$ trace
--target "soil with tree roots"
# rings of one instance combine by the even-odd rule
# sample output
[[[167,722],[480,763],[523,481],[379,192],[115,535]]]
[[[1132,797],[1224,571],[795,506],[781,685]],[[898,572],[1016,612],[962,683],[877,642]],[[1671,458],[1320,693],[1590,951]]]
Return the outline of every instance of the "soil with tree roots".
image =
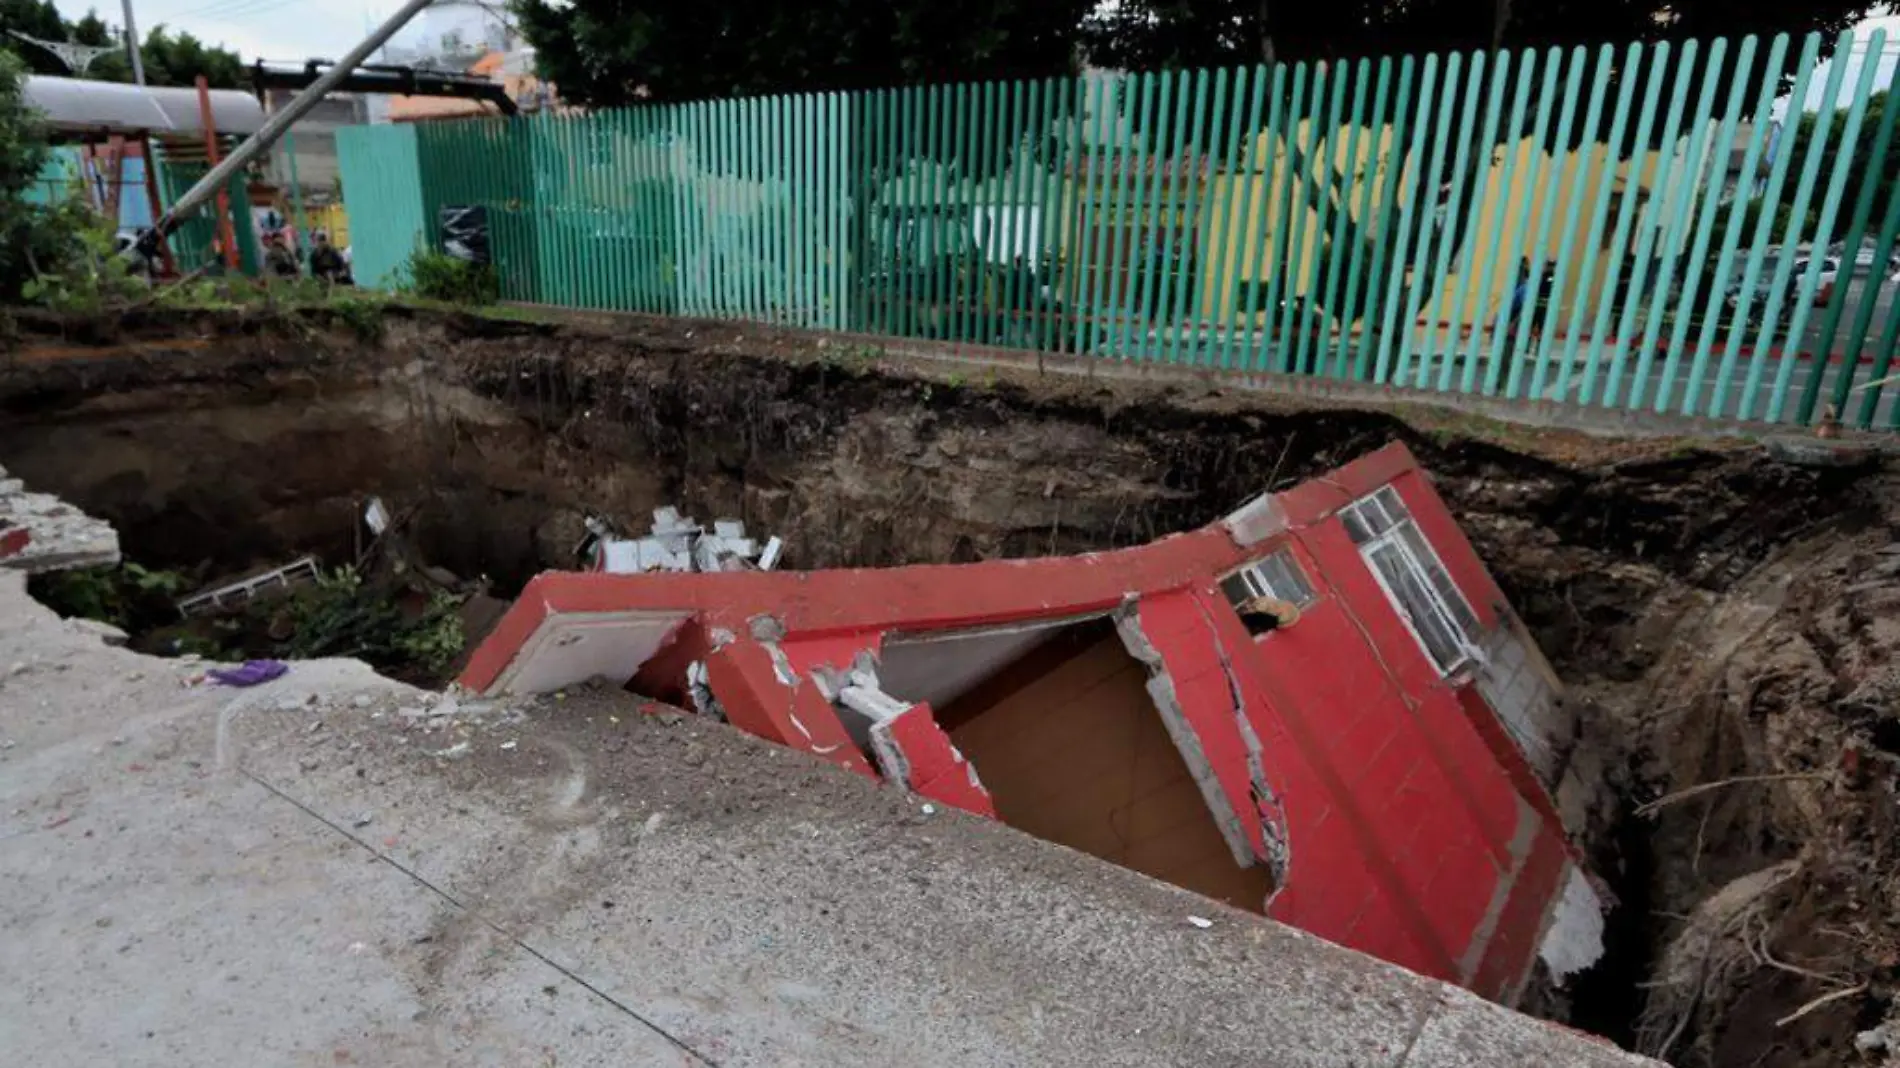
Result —
[[[1225,392],[1212,382],[1170,387],[909,362],[852,341],[706,323],[638,320],[544,323],[392,312],[378,339],[320,319],[124,321],[80,345],[29,330],[0,361],[0,464],[118,525],[128,554],[145,565],[227,574],[313,552],[335,563],[351,556],[358,511],[371,494],[411,519],[410,539],[422,559],[463,577],[485,576],[503,596],[540,568],[570,566],[589,514],[637,528],[662,504],[786,538],[789,566],[883,565],[1063,553],[1133,544],[1208,522],[1260,490],[1285,486],[1396,439],[1418,454],[1583,710],[1573,760],[1604,790],[1580,833],[1620,899],[1605,961],[1562,991],[1547,989],[1528,1007],[1685,1066],[1881,1064],[1900,962],[1900,798],[1900,481],[1881,467],[1790,467],[1747,441],[1615,440],[1502,426],[1427,409],[1324,407]]]

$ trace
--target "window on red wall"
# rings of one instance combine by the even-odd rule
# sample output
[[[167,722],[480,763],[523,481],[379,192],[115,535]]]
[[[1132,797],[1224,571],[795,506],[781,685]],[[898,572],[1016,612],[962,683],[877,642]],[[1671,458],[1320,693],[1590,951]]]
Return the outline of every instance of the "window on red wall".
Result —
[[[1221,586],[1229,602],[1239,611],[1250,632],[1257,635],[1272,630],[1283,623],[1275,617],[1248,609],[1257,598],[1269,598],[1288,603],[1296,610],[1305,608],[1315,599],[1313,590],[1301,567],[1289,551],[1282,549],[1222,579]]]
[[[1396,491],[1389,485],[1350,505],[1341,514],[1347,531],[1388,596],[1423,649],[1442,674],[1450,674],[1476,657],[1474,635],[1478,628],[1475,614],[1444,568],[1440,558],[1422,534]]]

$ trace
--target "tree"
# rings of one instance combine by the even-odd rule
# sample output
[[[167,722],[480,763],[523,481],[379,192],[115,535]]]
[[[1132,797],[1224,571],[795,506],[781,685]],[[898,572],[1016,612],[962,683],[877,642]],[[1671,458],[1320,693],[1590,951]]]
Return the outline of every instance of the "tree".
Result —
[[[163,25],[156,25],[148,32],[141,48],[148,84],[164,86],[191,86],[199,74],[204,74],[213,88],[242,88],[246,83],[246,69],[236,52],[220,47],[208,46],[190,33],[173,34]],[[105,46],[120,44],[124,36],[119,27],[108,24],[93,10],[75,22],[64,21],[50,0],[0,0],[0,31],[15,30],[37,39]],[[18,57],[30,73],[66,77],[74,75],[59,59],[46,50],[7,34],[0,41],[0,49]],[[124,82],[133,81],[129,59],[122,50],[98,57],[83,76],[92,80]]]
[[[30,195],[39,183],[50,156],[49,145],[33,111],[22,95],[25,66],[13,55],[0,52],[0,301],[16,302],[28,282],[41,273],[59,268],[75,252],[78,230],[84,226],[84,210],[75,203],[46,203]]]
[[[1871,7],[1867,0],[1525,0],[1340,0],[1306,4],[1253,0],[1124,0],[1089,17],[1083,38],[1092,64],[1129,69],[1218,66],[1274,60],[1285,61],[1457,50],[1632,42],[1818,31],[1830,39],[1860,20]]]
[[[44,40],[67,40],[68,27],[51,0],[0,0],[0,49],[19,57],[26,73],[57,75],[69,73],[63,63],[49,52],[20,40],[7,31],[15,31]]]
[[[1855,141],[1847,167],[1846,198],[1849,205],[1858,194],[1871,171],[1877,174],[1873,204],[1877,212],[1885,208],[1900,181],[1900,137],[1890,138],[1883,157],[1877,161],[1872,155],[1876,131],[1880,128],[1891,94],[1883,91],[1868,98],[1859,137]],[[1791,151],[1790,165],[1798,165],[1807,159],[1814,144],[1819,114],[1805,111],[1799,118],[1792,133],[1777,151]],[[1829,118],[1828,138],[1821,147],[1818,174],[1830,177],[1838,164],[1847,109],[1836,110]],[[1822,197],[1812,197],[1803,224],[1803,232],[1812,234],[1818,225]],[[1781,197],[1783,214],[1790,212],[1797,183],[1784,184]],[[1845,209],[1837,217],[1834,236],[1839,239],[1845,231]]]
[[[141,54],[148,85],[190,87],[201,73],[213,88],[240,88],[246,85],[247,72],[241,60],[234,52],[218,47],[208,47],[188,31],[173,35],[163,23],[150,29],[142,47]],[[97,59],[89,75],[100,80],[131,81],[129,60],[122,52]]]
[[[541,75],[558,85],[564,98],[587,105],[610,106],[648,99],[670,101],[779,93],[860,89],[952,81],[1036,78],[1072,73],[1084,14],[1093,6],[1091,0],[979,0],[965,5],[902,0],[842,0],[811,6],[776,3],[709,3],[704,0],[514,0],[522,31],[536,50]]]

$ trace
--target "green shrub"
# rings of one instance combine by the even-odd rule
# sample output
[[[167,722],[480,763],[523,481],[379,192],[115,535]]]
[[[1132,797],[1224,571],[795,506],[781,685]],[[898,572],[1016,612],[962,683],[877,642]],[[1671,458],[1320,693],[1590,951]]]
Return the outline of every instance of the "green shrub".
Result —
[[[298,590],[278,612],[290,635],[279,651],[288,658],[354,657],[401,675],[435,676],[446,670],[461,652],[465,642],[456,598],[440,591],[432,594],[425,608],[413,617],[405,613],[389,590],[366,586],[355,569],[346,567],[320,575],[315,584]]]
[[[114,567],[78,569],[34,576],[28,585],[35,598],[64,617],[90,619],[108,623],[133,633],[177,619],[175,599],[190,588],[190,579],[176,572],[150,569],[128,560]]]
[[[42,124],[22,95],[24,68],[14,54],[0,49],[0,302],[13,302],[26,295],[28,284],[39,278],[60,275],[70,270],[73,259],[86,259],[91,247],[81,248],[79,235],[91,226],[94,216],[76,196],[52,205],[37,203],[28,195],[42,180],[42,173],[50,157],[50,147]]]
[[[404,290],[417,297],[460,305],[480,306],[496,303],[500,296],[499,276],[492,265],[480,265],[445,254],[420,248],[411,257],[406,266],[407,283]]]
[[[56,266],[48,267],[37,257],[33,258],[43,266],[21,286],[20,295],[26,300],[61,312],[90,314],[131,302],[150,293],[149,284],[133,272],[133,261],[117,254],[115,233],[97,226],[66,226],[56,221],[49,225],[64,231],[66,244]]]

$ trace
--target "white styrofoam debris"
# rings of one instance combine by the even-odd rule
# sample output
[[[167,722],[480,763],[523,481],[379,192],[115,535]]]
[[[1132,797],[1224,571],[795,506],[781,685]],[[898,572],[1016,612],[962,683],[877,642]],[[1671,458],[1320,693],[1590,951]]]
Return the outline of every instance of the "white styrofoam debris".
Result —
[[[596,548],[596,566],[603,572],[617,574],[712,572],[759,569],[768,571],[776,564],[784,543],[775,537],[763,547],[746,535],[743,523],[736,520],[715,520],[711,533],[673,507],[655,510],[653,531],[647,536],[638,538],[601,537]]]
[[[1565,888],[1539,952],[1540,957],[1557,983],[1561,984],[1570,976],[1586,970],[1597,962],[1604,954],[1605,910],[1602,902],[1584,873],[1574,865],[1569,867]]]

